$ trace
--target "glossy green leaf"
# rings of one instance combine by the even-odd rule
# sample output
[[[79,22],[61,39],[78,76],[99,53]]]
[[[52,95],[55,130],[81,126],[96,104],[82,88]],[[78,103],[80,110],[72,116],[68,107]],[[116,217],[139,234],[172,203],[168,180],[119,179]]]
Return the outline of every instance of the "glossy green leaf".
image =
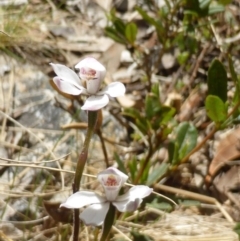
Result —
[[[120,34],[123,36],[125,35],[126,26],[125,24],[121,19],[117,18],[116,18],[113,23],[115,28],[118,32]]]
[[[147,95],[145,102],[145,113],[147,118],[150,119],[154,117],[161,109],[160,101],[156,96],[149,94],[151,95]]]
[[[220,123],[224,122],[227,118],[227,108],[223,101],[217,96],[210,95],[208,96],[207,97],[205,103],[205,107],[208,115],[210,119],[216,123]]]
[[[223,65],[219,60],[215,59],[214,59],[211,64],[208,71],[208,78],[207,76],[208,84],[208,94],[218,96],[224,103],[227,99],[227,74],[225,69]]]
[[[198,133],[194,125],[190,123],[186,122],[184,122],[180,124],[179,125],[177,128],[176,135],[175,144],[178,149],[178,158],[179,160],[183,158],[185,156],[196,146],[197,142]]]
[[[134,23],[131,23],[127,24],[125,31],[125,35],[127,39],[130,43],[131,44],[133,45],[136,39],[138,30],[136,24]]]
[[[167,173],[169,165],[168,163],[161,163],[161,164],[156,167],[156,165],[153,170],[148,176],[148,178],[146,184],[147,185],[149,186],[153,184],[159,180]]]
[[[119,35],[117,31],[111,27],[106,27],[105,30],[105,34],[112,39],[117,42],[125,45],[126,43],[126,41],[120,36]]]

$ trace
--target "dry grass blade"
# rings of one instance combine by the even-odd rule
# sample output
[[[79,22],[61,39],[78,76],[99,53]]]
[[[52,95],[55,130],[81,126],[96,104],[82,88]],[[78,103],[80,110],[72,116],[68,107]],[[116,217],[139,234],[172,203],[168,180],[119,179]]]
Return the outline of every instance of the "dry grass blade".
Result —
[[[9,116],[2,111],[0,109],[0,114],[5,118],[6,118],[18,126],[19,126],[31,135],[37,139],[35,140],[37,140],[46,148],[47,152],[47,153],[51,154],[54,159],[56,159],[56,156],[55,155],[50,148],[46,145],[45,144],[38,136],[19,123]],[[63,173],[61,173],[62,189],[64,189],[64,182],[65,184],[64,179]],[[57,160],[56,164],[57,163],[59,169],[61,169],[60,163]]]
[[[161,184],[156,184],[154,187],[159,190],[160,190],[164,191],[169,192],[180,195],[197,200],[209,203],[215,204],[219,209],[222,213],[225,218],[231,223],[235,223],[234,222],[232,218],[222,206],[216,199],[211,197],[199,194],[193,192],[187,191],[180,189],[163,185]]]

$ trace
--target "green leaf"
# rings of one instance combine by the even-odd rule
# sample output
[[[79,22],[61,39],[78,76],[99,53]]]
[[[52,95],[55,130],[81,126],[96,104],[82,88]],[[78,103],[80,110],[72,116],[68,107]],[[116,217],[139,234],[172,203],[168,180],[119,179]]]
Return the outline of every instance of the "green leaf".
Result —
[[[207,97],[205,103],[205,107],[208,115],[210,119],[216,123],[220,123],[224,122],[227,118],[227,108],[223,101],[217,96],[210,95],[208,96]]]
[[[209,0],[199,0],[199,5],[200,9],[204,9],[209,7],[207,6],[209,6],[211,1]]]
[[[145,11],[141,8],[140,7],[136,7],[136,9],[145,21],[156,28],[157,32],[157,33],[159,40],[159,41],[163,42],[161,41],[162,39],[162,35],[166,34],[165,33],[165,30],[161,22],[159,21],[161,20],[157,21],[153,18],[148,15],[146,11]]]
[[[116,29],[114,29],[111,27],[106,27],[105,30],[105,34],[112,39],[117,42],[125,45],[126,43],[126,42],[122,37],[118,36],[118,31],[117,33]]]
[[[223,5],[227,5],[231,3],[233,1],[231,0],[218,0],[219,3]]]
[[[146,185],[149,186],[153,184],[159,180],[167,173],[169,165],[168,163],[162,163],[156,167],[154,167],[153,172],[148,175],[148,179],[147,180]]]
[[[184,207],[199,207],[201,204],[201,202],[197,200],[182,200],[184,201],[179,201],[179,204]]]
[[[237,223],[236,224],[233,230],[237,233],[239,238],[240,238],[240,223],[239,222]]]
[[[210,6],[208,10],[208,14],[210,15],[214,15],[212,14],[223,12],[225,10],[224,6],[220,5],[215,5],[217,6]]]
[[[208,94],[218,96],[224,103],[227,99],[227,74],[225,69],[223,65],[219,60],[215,59],[214,59],[211,64],[208,71],[208,78],[207,76],[208,82]]]
[[[176,111],[175,108],[168,106],[162,106],[161,111],[162,118],[161,120],[161,124],[168,124],[168,123],[173,117]]]
[[[138,30],[136,24],[134,23],[130,23],[128,24],[127,25],[125,31],[125,35],[127,39],[130,43],[131,44],[133,45],[136,39],[137,34]]]
[[[126,25],[121,19],[117,18],[113,21],[113,24],[118,33],[122,35],[123,36],[125,36]]]
[[[128,108],[127,110],[126,108],[123,114],[124,115],[132,117],[134,119],[133,123],[134,122],[138,128],[143,134],[147,134],[148,130],[152,129],[151,128],[151,126],[149,122],[145,117],[141,116],[140,112],[136,109],[132,108]]]
[[[128,166],[131,176],[131,180],[134,180],[136,176],[137,173],[136,172],[138,164],[139,163],[137,158],[135,155],[129,163],[128,161]]]
[[[115,206],[111,203],[110,202],[109,209],[105,218],[103,225],[102,235],[100,239],[100,241],[104,241],[108,239],[107,238],[110,232],[114,222],[116,210]]]
[[[157,97],[150,94],[146,96],[145,104],[145,108],[146,118],[149,119],[153,118],[161,109],[161,106],[160,101]]]
[[[177,150],[175,143],[177,142],[173,141],[170,141],[168,145],[168,161],[173,164],[176,164],[176,161],[178,157],[178,148]]]
[[[153,84],[151,90],[152,93],[159,99],[160,99],[160,95],[159,84]]]
[[[136,119],[140,119],[141,118],[141,114],[140,113],[137,109],[131,108],[126,108],[124,111],[123,115],[132,117],[132,118]]]
[[[114,153],[114,158],[116,161],[118,165],[118,169],[124,173],[126,173],[127,175],[127,171],[124,165],[124,162],[120,159],[119,155],[115,152]]]
[[[178,125],[176,133],[175,145],[180,148],[178,148],[178,157],[179,161],[181,159],[189,153],[196,145],[197,141],[198,133],[194,125],[190,123],[186,122],[184,122]]]
[[[169,212],[173,210],[173,207],[167,202],[160,202],[159,204],[158,200],[155,199],[152,203],[147,203],[146,205],[147,207],[151,207],[157,209],[162,210],[166,212]]]

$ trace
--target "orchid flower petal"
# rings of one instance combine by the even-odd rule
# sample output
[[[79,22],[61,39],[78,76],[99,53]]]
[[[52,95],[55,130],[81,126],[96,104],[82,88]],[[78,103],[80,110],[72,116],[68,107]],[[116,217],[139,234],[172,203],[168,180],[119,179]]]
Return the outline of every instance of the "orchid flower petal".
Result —
[[[150,195],[153,190],[154,189],[147,187],[149,186],[142,185],[138,185],[131,188],[130,188],[128,192],[120,196],[118,196],[116,201],[123,201],[130,200],[132,201],[136,199],[136,198],[140,198],[141,199],[145,197]]]
[[[103,78],[105,77],[106,69],[102,64],[95,59],[91,57],[87,57],[78,63],[75,67],[77,69],[79,69],[79,75],[81,79],[82,80],[86,82],[87,89],[90,95],[91,94],[96,94],[98,91],[101,85]]]
[[[112,201],[113,201],[116,199],[121,188],[128,178],[129,177],[117,169],[113,167],[111,167],[99,173],[97,179],[98,177],[98,179],[102,185],[105,191],[105,193],[107,200]]]
[[[129,212],[134,211],[139,207],[141,203],[143,198],[151,194],[152,190],[152,189],[147,186],[142,185],[138,185],[133,187],[126,193],[122,195],[117,197],[115,201],[114,200],[113,205],[117,207],[117,208],[120,212],[124,212],[128,211]]]
[[[74,71],[69,68],[65,66],[60,64],[56,64],[50,63],[50,64],[53,68],[54,71],[59,78],[63,81],[65,81],[79,88],[82,88],[81,81],[78,76]]]
[[[82,110],[86,110],[93,111],[98,110],[102,108],[107,105],[109,101],[109,97],[106,95],[102,95],[104,96],[91,96],[86,100],[84,104],[81,108]]]
[[[125,200],[120,202],[118,201],[112,202],[112,204],[119,210],[117,211],[124,212],[132,212],[138,209],[142,201],[142,199],[141,198],[137,198],[134,200]]]
[[[125,93],[126,89],[124,85],[120,82],[113,82],[108,85],[102,90],[97,93],[97,95],[107,94],[112,97],[116,97],[123,96]]]
[[[65,93],[73,95],[80,95],[82,93],[83,89],[84,88],[78,88],[71,83],[64,81],[57,76],[53,78],[53,82],[55,83],[59,90]]]
[[[102,225],[105,219],[107,212],[108,212],[110,203],[109,202],[105,202],[105,203],[98,204],[94,204],[86,208],[79,216],[82,221],[87,225],[98,226]]]
[[[66,200],[66,202],[61,204],[60,207],[75,209],[81,208],[87,205],[99,203],[105,202],[106,200],[105,198],[93,192],[85,191],[81,191],[73,194]]]

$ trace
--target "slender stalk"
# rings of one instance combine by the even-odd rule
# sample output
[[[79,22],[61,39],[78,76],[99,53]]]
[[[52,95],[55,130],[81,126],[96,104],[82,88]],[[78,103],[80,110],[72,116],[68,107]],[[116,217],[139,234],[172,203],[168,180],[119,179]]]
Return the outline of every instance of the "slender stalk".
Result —
[[[143,174],[143,173],[146,168],[153,153],[153,148],[151,140],[151,138],[152,137],[148,136],[148,140],[149,146],[148,153],[141,167],[140,166],[140,170],[138,172],[137,176],[134,181],[133,183],[136,185],[136,183],[137,185],[140,179]]]
[[[109,167],[110,166],[109,163],[107,151],[104,139],[102,135],[102,131],[99,129],[97,132],[97,134],[99,137],[101,144],[104,156],[104,160],[105,160],[106,167]]]
[[[94,131],[97,120],[98,112],[96,111],[89,111],[88,114],[88,127],[85,140],[78,160],[74,179],[73,186],[73,193],[77,192],[80,188],[80,184],[82,176],[83,171],[87,160],[88,154],[88,150],[92,135]],[[73,222],[73,241],[78,241],[79,231],[79,223],[80,225],[79,216],[79,211],[78,209],[74,209]]]
[[[102,237],[101,235],[100,241],[105,241],[107,240],[112,227],[114,222],[116,210],[115,206],[111,203],[110,204],[109,209],[107,213],[106,217],[104,221],[102,232]]]

